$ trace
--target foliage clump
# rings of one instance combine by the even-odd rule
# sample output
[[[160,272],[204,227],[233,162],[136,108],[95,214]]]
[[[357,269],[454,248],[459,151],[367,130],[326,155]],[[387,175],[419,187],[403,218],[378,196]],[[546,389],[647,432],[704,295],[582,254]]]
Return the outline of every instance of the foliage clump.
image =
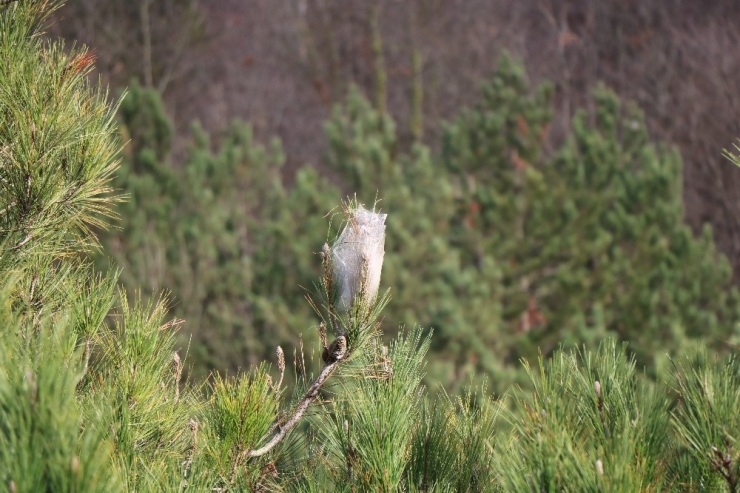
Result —
[[[469,263],[489,254],[501,271],[502,337],[509,339],[502,344],[514,358],[535,356],[538,347],[547,353],[560,345],[594,344],[608,336],[630,342],[639,363],[654,372],[661,354],[675,354],[688,339],[729,340],[739,319],[738,298],[727,259],[717,253],[709,229],[696,239],[683,221],[681,160],[675,150],[651,143],[642,114],[633,104],[623,105],[612,91],[600,86],[593,94],[592,111],[578,111],[571,123],[572,132],[557,149],[548,137],[551,114],[552,87],[544,83],[532,95],[522,67],[505,57],[492,81],[484,87],[482,101],[448,126],[443,145],[442,160],[454,178],[458,208],[451,237]]]

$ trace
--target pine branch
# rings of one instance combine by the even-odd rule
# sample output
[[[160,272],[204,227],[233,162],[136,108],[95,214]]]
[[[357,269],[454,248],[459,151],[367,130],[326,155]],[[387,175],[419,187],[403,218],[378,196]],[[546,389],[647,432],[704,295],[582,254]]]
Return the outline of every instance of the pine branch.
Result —
[[[299,403],[293,415],[279,430],[267,444],[260,448],[255,450],[251,450],[247,453],[247,457],[258,457],[267,453],[284,439],[288,433],[300,420],[310,405],[316,398],[321,388],[334,372],[342,360],[340,359],[327,364],[322,370]]]
[[[731,493],[736,493],[738,489],[738,479],[734,471],[732,460],[731,445],[728,439],[726,442],[726,451],[724,453],[714,446],[711,448],[714,455],[711,462],[713,467],[722,477],[727,483],[728,488]]]

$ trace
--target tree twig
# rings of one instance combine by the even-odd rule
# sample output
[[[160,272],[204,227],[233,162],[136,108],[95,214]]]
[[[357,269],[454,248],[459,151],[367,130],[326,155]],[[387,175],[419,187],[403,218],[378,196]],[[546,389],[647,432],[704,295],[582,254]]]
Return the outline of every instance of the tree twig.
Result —
[[[149,10],[151,0],[143,0],[140,6],[141,25],[143,41],[143,63],[145,86],[148,88],[153,88],[152,53],[151,28]]]
[[[247,454],[248,457],[258,457],[267,453],[285,438],[290,430],[298,423],[309,406],[314,401],[323,385],[329,378],[343,359],[328,363],[322,370],[299,403],[293,415],[278,431],[267,444],[260,448],[255,450],[250,450]]]

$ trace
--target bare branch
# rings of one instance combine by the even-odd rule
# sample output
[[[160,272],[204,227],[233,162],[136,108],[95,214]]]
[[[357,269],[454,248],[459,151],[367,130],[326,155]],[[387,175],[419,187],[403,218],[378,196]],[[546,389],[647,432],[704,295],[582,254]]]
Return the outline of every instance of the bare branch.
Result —
[[[31,240],[33,236],[33,233],[29,233],[26,237],[10,249],[12,250],[16,250],[20,248]]]
[[[315,399],[324,383],[328,380],[342,360],[337,360],[325,366],[299,403],[293,415],[279,430],[265,446],[255,450],[250,450],[247,454],[248,457],[258,457],[267,453],[285,438],[290,430],[298,423],[310,405]]]
[[[143,0],[140,6],[141,25],[143,41],[143,63],[145,84],[147,88],[153,88],[152,58],[152,51],[151,28],[149,9],[151,0]]]

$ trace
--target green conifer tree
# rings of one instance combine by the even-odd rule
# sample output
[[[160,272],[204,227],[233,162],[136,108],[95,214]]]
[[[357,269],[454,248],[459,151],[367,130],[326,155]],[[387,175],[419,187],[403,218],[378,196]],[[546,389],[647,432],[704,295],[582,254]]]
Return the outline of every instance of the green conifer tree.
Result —
[[[112,445],[100,428],[82,425],[86,411],[74,393],[87,368],[90,347],[112,302],[111,291],[115,278],[94,278],[82,253],[95,243],[88,230],[101,223],[100,216],[110,215],[110,202],[100,198],[110,191],[108,183],[115,166],[116,143],[110,138],[115,107],[108,106],[105,93],[85,81],[93,57],[82,48],[65,52],[59,43],[46,44],[40,36],[46,20],[58,7],[58,2],[21,2],[0,6],[0,284],[0,429],[0,483],[6,491],[117,491],[123,478],[109,460]]]
[[[148,297],[166,288],[176,299],[170,313],[188,321],[188,333],[195,335],[190,346],[200,364],[198,372],[209,367],[234,368],[257,363],[272,353],[275,345],[293,340],[294,328],[310,320],[310,307],[296,307],[286,300],[302,299],[301,284],[308,285],[318,272],[307,257],[302,265],[286,265],[292,259],[302,259],[295,251],[305,251],[306,244],[295,244],[294,238],[300,238],[302,230],[312,228],[313,250],[318,251],[325,228],[321,218],[338,201],[336,195],[316,195],[325,190],[310,172],[299,174],[291,198],[283,188],[280,175],[283,158],[278,143],[267,149],[253,142],[251,128],[237,123],[223,136],[219,149],[214,151],[209,137],[197,125],[193,127],[194,140],[187,150],[183,169],[174,169],[170,157],[172,144],[171,125],[158,93],[133,83],[124,101],[120,115],[122,135],[130,138],[116,183],[130,197],[119,210],[122,218],[118,230],[101,234],[105,251],[122,270],[121,278],[130,293],[143,286]],[[312,190],[313,197],[323,197],[322,205],[302,201],[301,187]],[[98,264],[104,267],[109,261],[100,256]]]
[[[191,424],[200,422],[198,393],[189,385],[181,386],[182,362],[174,352],[173,323],[163,323],[164,304],[130,305],[116,294],[117,272],[102,277],[94,272],[88,255],[97,244],[91,229],[101,227],[116,201],[109,187],[119,148],[114,121],[116,106],[109,103],[105,90],[89,83],[87,78],[93,58],[84,48],[65,51],[60,43],[42,40],[43,25],[60,2],[32,1],[0,5],[0,217],[0,420],[0,483],[5,491],[74,491],[79,492],[158,491],[217,484],[212,472],[204,467],[198,478],[187,479],[192,463],[202,463]]]
[[[375,110],[355,88],[350,94],[345,105],[336,108],[333,117],[326,125],[329,148],[328,160],[331,167],[340,172],[363,201],[370,202],[381,196],[379,207],[398,212],[388,221],[388,231],[385,284],[393,291],[394,301],[387,309],[385,331],[393,333],[400,323],[415,324],[434,328],[436,336],[432,346],[431,380],[463,384],[475,367],[498,377],[497,381],[509,381],[512,377],[497,355],[505,352],[498,330],[500,324],[499,270],[490,256],[482,255],[475,265],[466,263],[449,239],[455,208],[455,199],[447,173],[437,163],[428,148],[416,142],[407,155],[400,151],[394,124],[388,115]]]
[[[614,94],[602,87],[594,91],[594,113],[578,112],[572,123],[572,133],[558,151],[552,150],[546,136],[550,118],[551,87],[543,85],[532,94],[521,66],[504,57],[491,83],[485,86],[483,101],[447,127],[442,158],[447,168],[456,175],[459,203],[452,238],[472,264],[481,251],[490,254],[502,269],[504,318],[510,357],[532,357],[540,346],[546,353],[561,344],[594,343],[609,335],[631,342],[630,349],[637,354],[639,364],[655,369],[655,357],[678,350],[687,338],[704,338],[713,342],[731,339],[738,317],[737,294],[726,259],[716,252],[709,230],[696,239],[683,221],[680,157],[671,149],[650,144],[641,113],[633,105],[622,106]]]

